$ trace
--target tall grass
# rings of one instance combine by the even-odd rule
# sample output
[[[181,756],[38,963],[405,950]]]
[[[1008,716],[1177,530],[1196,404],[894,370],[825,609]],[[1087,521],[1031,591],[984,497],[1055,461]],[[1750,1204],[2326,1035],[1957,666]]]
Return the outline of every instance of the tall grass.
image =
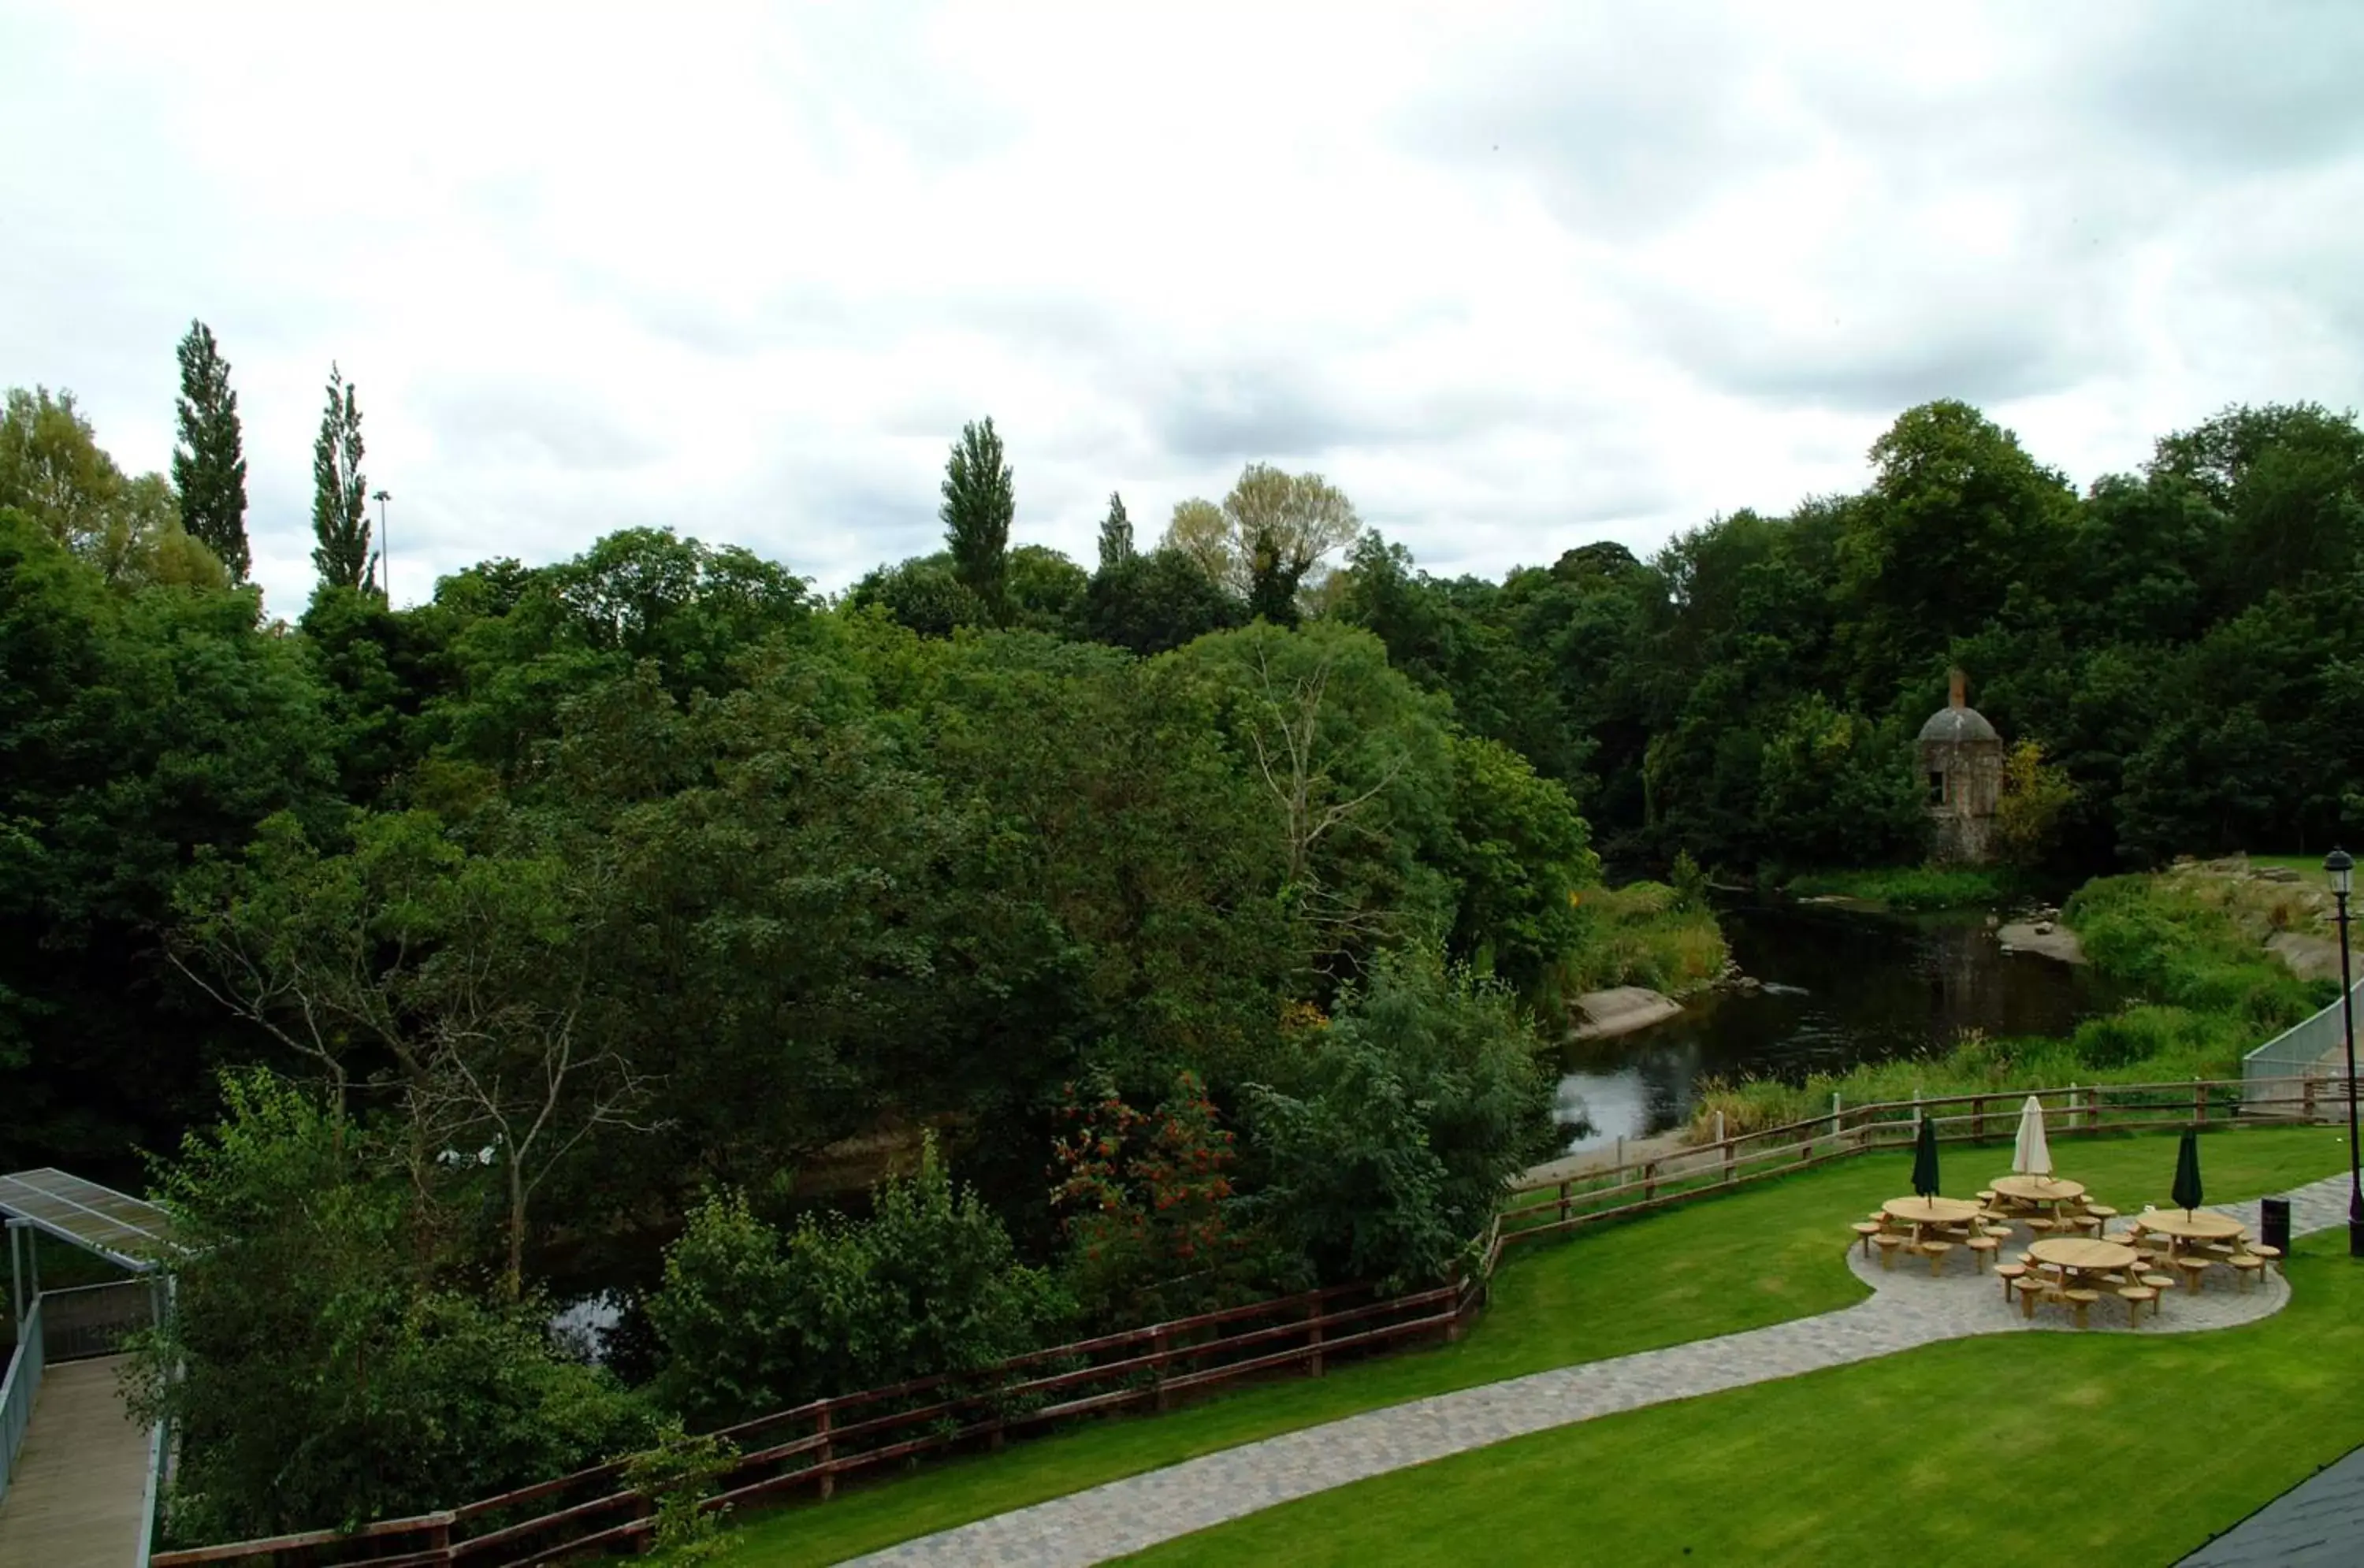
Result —
[[[1999,904],[2018,890],[2018,882],[2013,873],[2001,868],[1919,866],[1915,867],[1807,873],[1792,877],[1784,885],[1784,891],[1793,897],[1838,896],[1875,903],[1901,913],[1984,907]]]
[[[1730,951],[1712,910],[1703,899],[1685,896],[1666,884],[1644,881],[1620,888],[1587,889],[1580,895],[1585,935],[1575,949],[1562,957],[1554,975],[1555,988],[1567,998],[1617,985],[1638,985],[1677,995],[1711,984],[1722,973]]]

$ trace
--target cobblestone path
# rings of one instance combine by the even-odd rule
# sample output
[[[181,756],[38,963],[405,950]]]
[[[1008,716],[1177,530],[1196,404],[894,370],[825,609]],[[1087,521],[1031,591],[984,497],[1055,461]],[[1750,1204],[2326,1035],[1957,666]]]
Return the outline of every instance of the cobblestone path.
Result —
[[[1858,1362],[1946,1340],[2000,1332],[2070,1329],[2068,1314],[2046,1307],[2029,1323],[1993,1284],[1965,1289],[1972,1262],[1957,1252],[1948,1278],[1934,1278],[1918,1262],[1886,1273],[1849,1250],[1850,1265],[1876,1295],[1849,1308],[1744,1332],[1529,1375],[1396,1405],[1233,1448],[914,1540],[852,1561],[883,1568],[1082,1568],[1315,1493],[1522,1435],[1641,1407]],[[2256,1289],[2239,1292],[2220,1281],[2194,1296],[2179,1290],[2134,1333],[2186,1332],[2230,1326],[2270,1315],[2288,1301],[2288,1285],[2269,1269]],[[2341,1175],[2290,1191],[2293,1236],[2346,1222],[2348,1179]],[[2113,1302],[2091,1309],[2099,1329],[2129,1332]],[[2254,1201],[2219,1207],[2255,1229],[2260,1206]]]

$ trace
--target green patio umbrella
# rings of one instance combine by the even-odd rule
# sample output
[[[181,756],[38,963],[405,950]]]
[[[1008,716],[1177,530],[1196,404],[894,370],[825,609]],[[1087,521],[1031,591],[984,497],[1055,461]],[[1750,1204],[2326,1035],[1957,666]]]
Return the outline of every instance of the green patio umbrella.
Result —
[[[2180,1139],[2177,1166],[2170,1195],[2173,1203],[2190,1212],[2202,1205],[2202,1187],[2200,1169],[2196,1129],[2186,1129]]]
[[[1920,1121],[1916,1142],[1912,1180],[1915,1195],[1935,1198],[1939,1191],[1938,1145],[1934,1120],[1924,1116]]]

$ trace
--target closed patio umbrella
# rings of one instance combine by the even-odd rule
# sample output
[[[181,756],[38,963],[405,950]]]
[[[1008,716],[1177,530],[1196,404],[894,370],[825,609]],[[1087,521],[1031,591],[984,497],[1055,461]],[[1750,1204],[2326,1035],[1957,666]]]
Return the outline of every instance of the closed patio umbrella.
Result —
[[[1921,1118],[1916,1141],[1912,1175],[1912,1186],[1915,1195],[1933,1198],[1939,1193],[1938,1148],[1935,1122],[1924,1116]]]
[[[2170,1195],[2174,1204],[2184,1208],[2188,1215],[2203,1202],[2196,1129],[2186,1129],[2180,1139],[2177,1166]]]
[[[2013,1169],[2014,1173],[2048,1176],[2054,1169],[2049,1155],[2043,1109],[2037,1096],[2031,1095],[2024,1102],[2015,1140]]]

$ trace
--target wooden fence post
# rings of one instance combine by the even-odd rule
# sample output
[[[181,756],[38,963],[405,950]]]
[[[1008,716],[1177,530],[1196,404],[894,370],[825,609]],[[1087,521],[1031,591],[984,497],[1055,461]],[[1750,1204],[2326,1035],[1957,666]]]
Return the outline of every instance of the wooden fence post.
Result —
[[[2315,1116],[2315,1078],[2311,1072],[2302,1078],[2302,1108],[2303,1118],[2312,1123]]]
[[[1162,1326],[1153,1334],[1153,1349],[1157,1359],[1154,1375],[1155,1383],[1154,1408],[1161,1414],[1169,1409],[1169,1395],[1165,1385],[1167,1359],[1169,1349],[1169,1332]]]
[[[1310,1328],[1309,1341],[1310,1351],[1309,1362],[1309,1375],[1319,1379],[1324,1373],[1324,1360],[1321,1348],[1323,1341],[1323,1328],[1320,1320],[1322,1311],[1322,1303],[1318,1297],[1310,1304],[1310,1314],[1313,1320]]]
[[[2102,1086],[2097,1084],[2087,1088],[2088,1129],[2098,1130],[2101,1124]]]
[[[831,1425],[831,1409],[825,1402],[817,1413],[817,1434],[823,1440],[816,1451],[818,1464],[827,1468],[833,1459],[833,1445],[829,1440]],[[834,1470],[824,1468],[819,1481],[818,1495],[823,1501],[833,1497],[836,1479]]]
[[[1986,1133],[1986,1100],[1982,1095],[1973,1100],[1973,1123],[1972,1137],[1974,1142],[1983,1142]]]
[[[1842,1096],[1840,1092],[1834,1090],[1832,1108],[1832,1134],[1834,1143],[1840,1143],[1844,1137],[1844,1123]]]
[[[429,1550],[440,1553],[445,1562],[451,1562],[450,1551],[452,1544],[452,1525],[447,1519],[430,1526],[428,1531]]]
[[[1571,1181],[1564,1179],[1558,1184],[1557,1218],[1564,1225],[1571,1216]]]
[[[1723,1141],[1722,1149],[1724,1170],[1723,1180],[1729,1184],[1736,1179],[1736,1140],[1728,1139]]]
[[[1658,1161],[1653,1160],[1645,1162],[1644,1169],[1645,1202],[1655,1199],[1658,1173]]]
[[[2193,1118],[2195,1125],[2204,1125],[2207,1113],[2207,1090],[2204,1082],[2194,1075]]]

